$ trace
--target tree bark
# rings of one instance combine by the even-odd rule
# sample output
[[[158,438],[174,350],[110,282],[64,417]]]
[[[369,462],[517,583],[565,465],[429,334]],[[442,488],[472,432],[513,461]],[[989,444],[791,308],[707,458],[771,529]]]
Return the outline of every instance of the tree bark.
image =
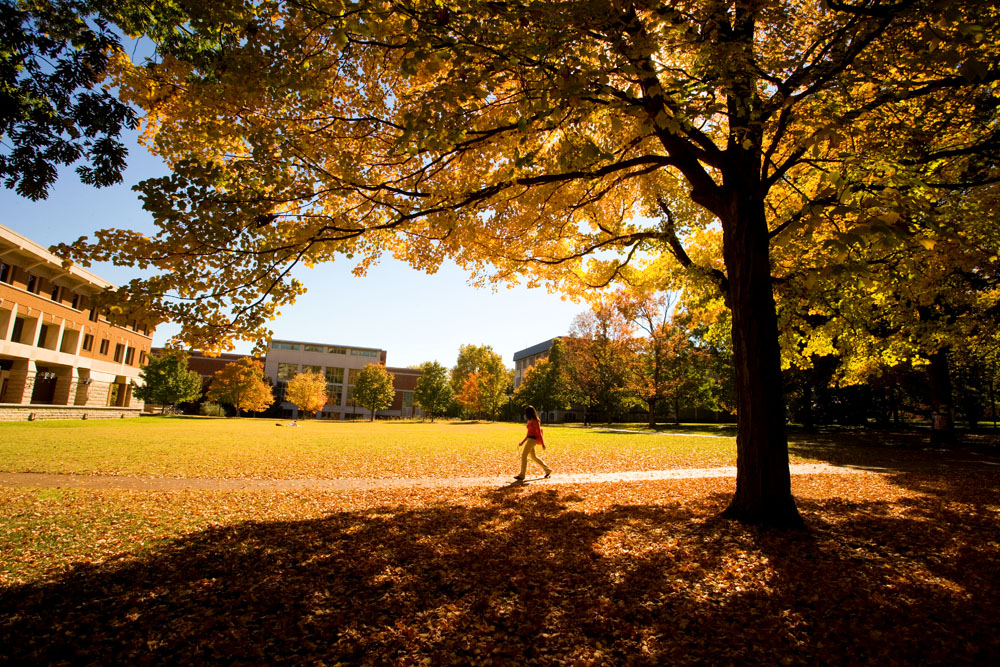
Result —
[[[769,257],[769,238],[762,197],[756,196],[752,176],[743,188],[734,188],[735,195],[723,224],[723,249],[728,278],[728,295],[732,316],[732,333],[737,399],[737,483],[735,495],[722,516],[747,523],[787,528],[800,528],[804,526],[791,493],[776,307],[773,298]]]
[[[928,371],[932,408],[932,422],[931,445],[954,444],[956,437],[954,423],[954,410],[950,372],[946,347],[930,355]]]

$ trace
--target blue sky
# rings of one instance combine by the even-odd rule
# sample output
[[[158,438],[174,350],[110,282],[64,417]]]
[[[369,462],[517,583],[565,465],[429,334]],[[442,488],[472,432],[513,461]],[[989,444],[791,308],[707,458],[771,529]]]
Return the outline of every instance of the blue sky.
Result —
[[[292,305],[282,309],[282,315],[270,325],[276,338],[376,347],[387,350],[389,366],[405,366],[436,360],[448,367],[454,365],[461,344],[491,345],[511,368],[513,352],[568,332],[573,318],[587,308],[540,289],[498,287],[496,291],[469,287],[467,274],[451,264],[430,276],[388,257],[361,279],[350,274],[353,264],[347,259],[296,273],[310,291]],[[80,184],[72,169],[65,171],[47,200],[33,203],[6,189],[0,189],[0,223],[44,246],[71,241],[98,229],[113,227],[153,231],[151,217],[143,211],[131,185],[145,178],[167,173],[164,165],[133,142],[124,184],[99,190]],[[90,270],[119,285],[138,275],[136,270],[97,264]],[[177,328],[169,323],[159,326],[154,336],[154,345],[163,345]],[[238,352],[249,352],[253,343],[237,343]]]

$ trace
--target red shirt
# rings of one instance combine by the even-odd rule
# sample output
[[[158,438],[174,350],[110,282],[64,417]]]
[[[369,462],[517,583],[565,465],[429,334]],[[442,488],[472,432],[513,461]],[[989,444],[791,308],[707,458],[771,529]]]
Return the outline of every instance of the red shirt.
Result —
[[[539,444],[544,444],[542,436],[542,429],[539,420],[531,420],[527,422],[527,437],[535,438]]]

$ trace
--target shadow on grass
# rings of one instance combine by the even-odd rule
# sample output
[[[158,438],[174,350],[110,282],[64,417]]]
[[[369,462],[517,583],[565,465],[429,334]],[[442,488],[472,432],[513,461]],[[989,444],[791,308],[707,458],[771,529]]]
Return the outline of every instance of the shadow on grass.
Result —
[[[789,434],[789,450],[791,454],[827,462],[832,464],[882,472],[936,472],[993,470],[1000,472],[1000,450],[990,442],[968,440],[946,448],[931,448],[926,441],[926,434],[918,432],[886,432],[861,430],[815,433],[793,430]]]
[[[911,501],[902,514],[881,503],[806,502],[801,507],[817,528],[810,537],[751,530],[713,518],[729,498],[717,496],[686,504],[620,505],[590,514],[572,509],[573,491],[501,489],[484,494],[484,506],[382,507],[303,521],[240,524],[203,531],[164,545],[146,558],[78,568],[52,583],[27,585],[0,592],[0,662],[113,664],[321,662],[359,664],[471,664],[491,658],[494,664],[525,664],[579,658],[582,664],[773,663],[896,664],[989,663],[998,658],[996,545],[981,547],[983,536],[997,533],[995,513],[951,510],[934,496]]]

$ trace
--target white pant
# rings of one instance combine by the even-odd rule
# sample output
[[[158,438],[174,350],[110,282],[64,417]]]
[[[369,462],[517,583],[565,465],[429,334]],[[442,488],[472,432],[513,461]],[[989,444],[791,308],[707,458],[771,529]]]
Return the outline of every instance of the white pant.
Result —
[[[525,477],[528,459],[529,457],[535,462],[542,467],[546,474],[551,474],[551,469],[535,454],[536,438],[528,437],[524,443],[521,458],[521,468],[519,477]]]

